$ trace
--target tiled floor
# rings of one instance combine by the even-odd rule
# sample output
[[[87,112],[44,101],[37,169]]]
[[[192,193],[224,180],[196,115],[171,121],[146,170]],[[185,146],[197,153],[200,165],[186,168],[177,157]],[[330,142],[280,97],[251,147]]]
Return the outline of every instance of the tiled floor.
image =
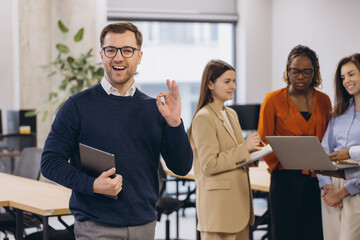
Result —
[[[194,209],[186,209],[185,216],[182,216],[182,212],[179,212],[179,239],[190,240],[196,240],[196,221],[195,214],[196,214]],[[166,216],[162,216],[161,221],[157,223],[155,235],[155,239],[165,239],[165,226]],[[254,204],[255,214],[261,214],[267,209],[267,204],[265,200],[259,199],[255,199]],[[169,216],[170,224],[170,238],[176,238],[176,213],[174,213]],[[50,218],[50,225],[57,229],[63,228],[63,226],[58,222],[57,218]],[[256,231],[254,235],[254,240],[260,240],[265,233],[266,232],[260,231]],[[63,218],[69,224],[73,223],[73,216],[68,216]],[[1,232],[0,239],[3,239],[4,236]],[[36,231],[36,229],[29,229],[28,232],[32,231]],[[9,236],[11,240],[15,239],[13,236]]]

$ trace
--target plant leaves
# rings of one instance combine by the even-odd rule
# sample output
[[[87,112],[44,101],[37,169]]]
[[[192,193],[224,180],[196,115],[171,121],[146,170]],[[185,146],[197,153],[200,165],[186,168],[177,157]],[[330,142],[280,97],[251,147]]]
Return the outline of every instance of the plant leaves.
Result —
[[[67,59],[67,61],[70,65],[74,63],[75,61],[76,60],[72,57],[70,55]]]
[[[58,97],[58,93],[54,92],[50,92],[46,95],[45,100],[45,102],[50,102],[53,98],[57,98]]]
[[[54,74],[62,78],[57,90],[57,92],[49,92],[45,97],[45,104],[36,109],[33,114],[36,115],[43,112],[43,121],[50,115],[57,112],[64,102],[67,97],[84,89],[92,86],[101,81],[104,75],[104,70],[101,63],[95,63],[93,56],[93,50],[92,48],[79,55],[75,56],[70,48],[72,46],[67,41],[64,45],[60,43],[56,44],[57,56],[47,65],[43,67],[49,67],[49,76],[53,76]],[[73,43],[82,41],[84,36],[84,28],[80,28],[73,37]],[[61,32],[66,35],[70,32],[60,19],[58,22],[58,26]],[[57,107],[56,111],[53,111],[53,106]],[[66,97],[59,97],[64,95]]]
[[[104,69],[101,67],[99,67],[95,72],[95,74],[102,77],[104,74]]]
[[[49,77],[50,77],[56,74],[56,71],[53,71],[46,76]]]
[[[33,111],[29,111],[25,113],[25,117],[32,117],[36,116],[36,110],[31,110]]]
[[[69,29],[65,26],[61,20],[58,21],[58,26],[62,33],[66,33],[69,32]]]
[[[63,104],[64,104],[65,100],[62,100],[58,106],[56,110],[56,112],[60,109]]]
[[[81,41],[83,38],[84,28],[81,28],[76,34],[74,37],[74,41],[77,42]]]
[[[56,46],[57,50],[61,52],[62,53],[66,54],[69,53],[69,49],[66,45],[60,44],[56,44]]]
[[[45,121],[49,113],[48,109],[47,111],[46,109],[43,114],[42,122],[43,121]]]

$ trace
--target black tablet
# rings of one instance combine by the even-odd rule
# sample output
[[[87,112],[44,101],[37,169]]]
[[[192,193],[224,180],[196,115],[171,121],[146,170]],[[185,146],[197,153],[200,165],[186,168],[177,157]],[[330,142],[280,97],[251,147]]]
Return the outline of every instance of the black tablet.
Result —
[[[102,173],[114,167],[115,167],[115,155],[81,143],[79,143],[80,156],[81,166],[81,170],[87,174],[96,178]],[[105,195],[106,196],[116,199],[116,197]],[[114,176],[111,177],[115,177],[115,174]]]

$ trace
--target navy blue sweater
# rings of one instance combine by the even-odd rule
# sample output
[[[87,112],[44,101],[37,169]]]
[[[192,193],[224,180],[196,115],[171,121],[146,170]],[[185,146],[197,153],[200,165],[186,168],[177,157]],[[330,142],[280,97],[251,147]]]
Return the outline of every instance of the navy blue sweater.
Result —
[[[155,206],[159,192],[157,171],[160,153],[168,166],[174,173],[185,176],[192,167],[192,150],[182,123],[179,127],[170,127],[158,110],[155,99],[149,97],[137,89],[133,97],[124,97],[109,95],[104,91],[102,85],[98,84],[90,88],[74,95],[68,99],[57,113],[50,132],[45,143],[41,163],[42,172],[45,177],[73,190],[69,204],[72,213],[77,221],[91,220],[102,223],[120,226],[131,226],[144,224],[156,219]],[[93,192],[93,183],[95,179],[82,172],[79,157],[79,142],[116,155],[116,172],[123,176],[123,186],[117,201]]]

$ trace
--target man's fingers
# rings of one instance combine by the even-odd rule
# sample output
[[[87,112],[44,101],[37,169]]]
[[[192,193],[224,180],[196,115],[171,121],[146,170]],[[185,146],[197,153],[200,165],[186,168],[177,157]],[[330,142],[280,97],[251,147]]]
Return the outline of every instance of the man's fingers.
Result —
[[[170,94],[172,93],[172,87],[171,83],[169,79],[166,80],[167,87],[169,91],[169,95]]]
[[[115,174],[116,174],[116,170],[115,167],[112,168],[102,173],[101,176],[105,177],[109,177]]]
[[[179,99],[180,97],[179,86],[176,85],[174,89],[174,96],[173,94],[174,98],[175,99]]]

